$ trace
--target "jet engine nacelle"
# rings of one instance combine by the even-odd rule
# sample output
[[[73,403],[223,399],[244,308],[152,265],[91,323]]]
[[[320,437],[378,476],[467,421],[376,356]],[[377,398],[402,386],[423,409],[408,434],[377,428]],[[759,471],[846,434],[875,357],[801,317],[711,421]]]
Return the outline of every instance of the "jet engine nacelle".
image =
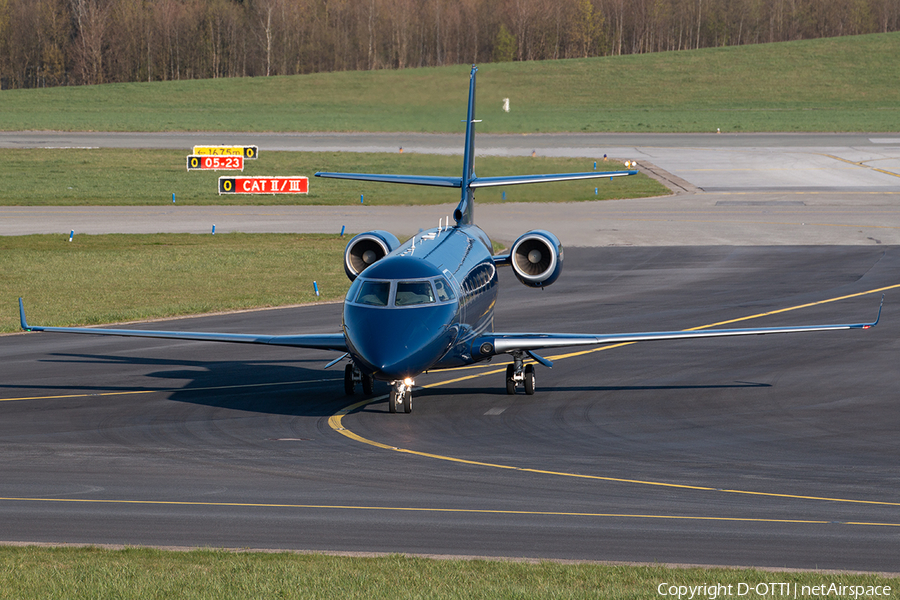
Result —
[[[517,278],[524,284],[531,287],[542,287],[551,285],[561,274],[563,263],[563,248],[557,237],[549,232],[541,230],[532,230],[519,237],[513,245],[510,254],[510,264]]]
[[[399,240],[391,233],[379,230],[360,233],[352,238],[346,247],[344,255],[344,265],[346,274],[351,281],[355,280],[361,272],[400,246]]]

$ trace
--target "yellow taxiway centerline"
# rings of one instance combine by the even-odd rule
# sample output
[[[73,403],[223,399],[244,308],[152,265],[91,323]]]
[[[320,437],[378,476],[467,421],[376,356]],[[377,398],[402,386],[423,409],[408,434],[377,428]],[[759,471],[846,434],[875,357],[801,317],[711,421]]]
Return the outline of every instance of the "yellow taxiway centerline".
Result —
[[[135,500],[0,497],[1,502],[40,502],[188,506],[277,508],[425,512],[551,516],[570,516],[604,518],[650,519],[815,524],[840,524],[864,526],[900,527],[900,523],[854,522],[819,520],[670,515],[540,511],[434,508],[419,507],[281,504]],[[608,477],[528,468],[471,460],[401,448],[362,437],[343,426],[343,417],[367,405],[385,399],[381,396],[355,403],[332,415],[328,421],[330,427],[342,435],[357,442],[379,448],[417,456],[475,466],[581,479],[712,492],[871,505],[900,506],[900,502],[849,499],[717,488],[655,481]],[[189,388],[175,388],[0,399],[0,402],[47,399],[90,397],[264,387],[284,385],[297,385],[330,381],[335,379]],[[687,330],[699,330],[763,317],[900,288],[899,284],[867,291],[706,325]],[[552,361],[628,346],[635,342],[628,342],[548,357]],[[431,388],[494,374],[503,373],[506,369],[493,369],[424,386]],[[473,365],[466,369],[477,369],[485,366]]]
[[[262,508],[310,510],[338,510],[394,512],[440,513],[530,516],[606,518],[736,522],[774,523],[783,524],[837,524],[861,526],[900,527],[900,523],[858,522],[815,519],[791,519],[709,516],[671,515],[616,513],[517,510],[503,509],[480,509],[423,507],[344,505],[255,503],[149,500],[17,497],[0,497],[0,502],[61,503],[112,505],[170,506],[193,507],[248,508]]]
[[[535,469],[470,460],[401,448],[367,439],[344,427],[342,420],[345,416],[369,404],[385,399],[386,395],[358,402],[341,410],[330,417],[328,423],[332,429],[354,441],[383,449],[434,459],[476,466],[591,480],[724,493],[844,503],[889,506],[900,506],[900,502],[894,502],[852,499],[727,489],[652,481],[579,474]],[[875,289],[734,319],[701,326],[685,330],[690,331],[706,329],[718,326],[750,320],[843,300],[874,294],[900,288],[900,283]],[[628,342],[548,357],[549,360],[555,361],[631,345],[638,342]],[[506,369],[493,369],[488,371],[422,386],[424,388],[432,388],[494,374],[503,373]]]
[[[248,384],[243,384],[189,388],[165,388],[127,391],[101,392],[47,396],[0,398],[0,402],[61,399],[95,397],[114,396],[137,395],[173,392],[171,393],[251,388],[296,385],[302,385],[326,382],[339,381],[339,379],[319,379],[317,380],[309,380]]]

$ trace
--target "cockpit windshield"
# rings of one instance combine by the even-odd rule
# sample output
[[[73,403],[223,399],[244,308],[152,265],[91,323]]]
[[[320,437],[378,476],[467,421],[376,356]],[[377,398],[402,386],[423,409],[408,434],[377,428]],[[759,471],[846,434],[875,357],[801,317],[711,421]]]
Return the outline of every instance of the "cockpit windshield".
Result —
[[[408,306],[433,303],[435,302],[435,295],[430,281],[402,281],[397,283],[397,290],[395,300],[395,306]]]
[[[398,307],[407,307],[449,302],[453,301],[456,297],[449,282],[442,276],[429,279],[396,281],[382,280],[367,280],[360,277],[351,287],[351,291],[348,295],[348,301],[358,304],[381,307],[393,306]]]
[[[360,304],[375,306],[387,306],[390,293],[390,282],[384,281],[364,281],[360,287],[360,291],[355,301]]]

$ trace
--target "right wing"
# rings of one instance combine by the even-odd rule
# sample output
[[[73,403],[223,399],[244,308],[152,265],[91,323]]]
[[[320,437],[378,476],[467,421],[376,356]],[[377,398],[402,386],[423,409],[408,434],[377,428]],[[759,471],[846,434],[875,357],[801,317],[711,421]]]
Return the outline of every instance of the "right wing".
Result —
[[[157,338],[202,341],[259,344],[328,350],[347,352],[348,348],[343,333],[325,334],[269,335],[166,331],[94,328],[80,327],[49,327],[29,325],[26,321],[22,299],[19,298],[20,325],[24,331],[47,332]]]
[[[733,329],[714,329],[656,332],[604,334],[513,333],[492,333],[481,336],[473,344],[473,349],[487,349],[486,343],[490,345],[491,352],[482,351],[481,354],[500,354],[518,352],[530,353],[537,350],[564,347],[638,342],[755,335],[858,329],[868,329],[877,325],[880,320],[884,297],[882,297],[876,320],[870,323],[839,324]]]

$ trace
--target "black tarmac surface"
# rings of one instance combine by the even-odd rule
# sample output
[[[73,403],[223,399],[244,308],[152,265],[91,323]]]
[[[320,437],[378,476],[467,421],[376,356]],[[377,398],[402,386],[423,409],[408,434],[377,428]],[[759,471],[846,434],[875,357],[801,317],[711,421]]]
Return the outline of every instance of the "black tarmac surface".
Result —
[[[900,247],[871,246],[567,248],[564,275],[544,292],[524,288],[505,270],[496,319],[497,331],[616,332],[691,328],[857,294],[865,295],[734,323],[726,327],[858,322],[874,320],[882,288],[888,287],[881,324],[873,330],[632,345],[557,360],[553,369],[538,367],[536,396],[506,396],[500,360],[480,368],[421,376],[419,386],[470,378],[416,391],[414,413],[390,415],[383,397],[336,420],[333,415],[364,398],[344,396],[340,368],[322,369],[334,354],[239,345],[38,334],[0,336],[0,541],[393,552],[831,569],[897,571],[900,542],[900,396],[897,373],[900,338]],[[335,331],[340,323],[340,304],[156,322],[154,328],[263,333]]]

